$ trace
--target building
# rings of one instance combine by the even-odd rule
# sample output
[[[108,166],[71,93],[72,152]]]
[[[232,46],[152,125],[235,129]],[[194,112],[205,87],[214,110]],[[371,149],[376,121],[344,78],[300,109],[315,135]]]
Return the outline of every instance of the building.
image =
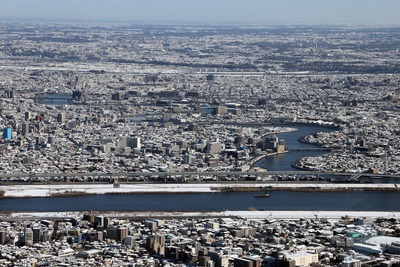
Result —
[[[26,121],[29,121],[32,117],[31,112],[27,111],[24,113],[24,117]]]
[[[228,108],[225,106],[218,106],[215,108],[214,115],[226,115],[228,112]]]
[[[136,238],[135,236],[127,235],[129,236],[125,236],[124,241],[124,243],[127,247],[132,248],[136,245]]]
[[[117,241],[119,242],[124,241],[125,237],[128,236],[129,232],[129,231],[128,227],[124,226],[121,226],[117,228],[116,238],[116,242]]]
[[[12,128],[8,127],[6,128],[4,128],[3,131],[3,139],[11,140],[12,138]]]
[[[22,124],[22,133],[21,131],[22,136],[24,136],[28,134],[29,134],[29,123],[27,122],[23,123]]]
[[[207,144],[206,152],[210,154],[220,154],[222,151],[222,144],[218,141],[214,141],[216,142],[211,142]]]
[[[39,242],[41,241],[42,233],[42,229],[39,227],[33,227],[32,232],[33,230],[33,242]]]
[[[120,141],[120,147],[122,148],[129,147],[135,149],[140,149],[141,147],[141,138],[139,137],[133,137],[123,136]]]
[[[228,255],[223,255],[222,252],[213,251],[209,251],[208,254],[208,255],[213,262],[214,262],[215,266],[216,267],[227,267],[231,264],[229,264],[229,259]]]
[[[153,236],[148,236],[146,239],[146,244],[145,246],[148,251],[152,254],[156,253],[157,254],[161,255],[165,255],[165,237],[162,235],[151,235]]]
[[[108,226],[106,230],[107,234],[107,239],[109,239],[116,240],[117,238],[117,227],[113,226]]]
[[[113,94],[112,93],[111,98],[112,100],[119,101],[121,100],[121,93],[119,92],[117,92]]]
[[[51,145],[53,145],[55,142],[55,137],[53,136],[48,136],[47,143]]]
[[[183,163],[186,164],[194,164],[196,161],[196,157],[194,155],[190,154],[184,154],[183,157]]]
[[[352,247],[352,249],[360,253],[367,255],[379,255],[382,253],[382,249],[380,245],[379,244],[367,243],[354,243]]]
[[[400,242],[393,242],[389,245],[386,245],[385,247],[385,251],[386,251],[391,254],[400,254]]]
[[[72,94],[72,99],[75,101],[84,101],[85,96],[84,95],[82,91],[73,91]]]
[[[57,114],[57,122],[60,123],[64,123],[66,118],[65,115],[65,113],[61,113]]]
[[[0,232],[0,245],[5,244],[8,240],[8,235],[6,230],[5,229],[1,229]]]
[[[234,261],[234,267],[260,267],[261,265],[261,261],[259,257],[245,257],[241,258],[235,258]]]
[[[109,219],[107,217],[101,216],[95,216],[94,220],[94,223],[98,224],[97,225],[97,227],[101,227],[105,228],[108,227]]]
[[[26,246],[32,246],[34,241],[34,236],[33,232],[31,228],[26,228],[24,234],[25,247]]]
[[[263,149],[267,149],[272,151],[274,152],[281,153],[286,151],[285,142],[285,140],[284,139],[280,139],[275,135],[269,135],[271,136],[266,136],[263,140]]]
[[[357,259],[355,259],[351,257],[346,257],[344,261],[340,263],[339,267],[361,267],[361,261]]]
[[[280,262],[284,261],[282,262],[290,263],[286,266],[292,266],[294,262],[294,266],[308,266],[312,263],[318,263],[319,259],[318,254],[310,253],[305,250],[300,250],[302,251],[284,251],[279,254],[279,258],[278,258]],[[282,264],[277,264],[280,266],[285,266],[286,264],[280,265]]]

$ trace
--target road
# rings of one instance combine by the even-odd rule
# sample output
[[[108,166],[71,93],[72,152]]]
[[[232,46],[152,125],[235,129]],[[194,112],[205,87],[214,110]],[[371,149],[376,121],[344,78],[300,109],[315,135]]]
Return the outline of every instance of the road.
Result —
[[[358,177],[362,176],[367,177],[396,178],[400,178],[400,174],[380,174],[358,173],[336,172],[308,171],[293,170],[289,171],[220,171],[187,172],[137,172],[117,172],[113,173],[91,172],[69,173],[18,173],[0,174],[0,180],[7,178],[17,178],[22,177],[41,178],[64,177],[159,177],[182,176],[211,176],[209,177],[218,176],[245,176],[243,175],[262,177],[272,175],[306,175],[310,176],[317,175],[325,175],[348,176]]]

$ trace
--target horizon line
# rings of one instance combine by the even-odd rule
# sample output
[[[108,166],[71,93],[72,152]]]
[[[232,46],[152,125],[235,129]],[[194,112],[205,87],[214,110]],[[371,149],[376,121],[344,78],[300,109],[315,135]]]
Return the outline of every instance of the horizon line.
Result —
[[[86,18],[40,18],[34,17],[30,18],[24,17],[2,17],[0,22],[31,22],[44,23],[48,22],[65,23],[100,24],[132,24],[155,25],[195,25],[200,26],[204,25],[223,26],[339,26],[343,27],[345,26],[349,27],[353,26],[366,27],[400,27],[400,23],[378,23],[356,22],[271,22],[243,21],[207,21],[163,20],[156,21],[154,20],[137,20],[115,19],[102,19],[94,18],[90,19]]]

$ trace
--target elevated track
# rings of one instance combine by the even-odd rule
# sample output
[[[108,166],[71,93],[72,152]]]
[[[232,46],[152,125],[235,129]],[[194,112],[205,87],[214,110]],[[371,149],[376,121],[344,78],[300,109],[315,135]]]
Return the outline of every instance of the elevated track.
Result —
[[[0,174],[0,181],[10,178],[39,178],[72,177],[108,177],[112,178],[117,177],[161,177],[184,176],[191,177],[189,176],[208,177],[218,177],[251,176],[261,177],[277,175],[293,175],[316,176],[324,175],[357,177],[386,178],[400,178],[400,174],[380,174],[364,173],[342,172],[307,171],[300,170],[278,171],[253,171],[213,171],[191,172],[106,172],[108,173],[100,172],[89,172],[67,173],[16,173]]]

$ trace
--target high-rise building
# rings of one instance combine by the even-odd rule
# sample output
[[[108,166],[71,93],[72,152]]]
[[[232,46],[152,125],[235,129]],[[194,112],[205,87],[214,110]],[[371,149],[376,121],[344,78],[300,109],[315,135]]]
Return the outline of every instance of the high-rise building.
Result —
[[[6,139],[11,140],[12,138],[12,128],[8,127],[6,128],[4,128],[3,131],[3,138]]]
[[[207,144],[207,147],[206,152],[210,154],[218,154],[222,152],[222,144],[218,141],[214,141],[216,142],[211,142]]]
[[[47,143],[51,145],[53,145],[55,142],[55,137],[53,136],[48,136],[48,138]]]
[[[8,235],[6,230],[5,229],[1,229],[0,232],[0,245],[4,244],[6,243],[8,239]]]
[[[120,101],[121,99],[121,93],[119,92],[117,92],[113,94],[112,93],[111,98],[113,100]]]
[[[35,227],[32,229],[33,233],[33,242],[40,242],[41,240],[42,233],[42,229],[39,227]]]
[[[97,222],[97,226],[107,227],[109,225],[104,225],[104,216],[95,216],[94,221],[96,224]]]
[[[82,91],[73,91],[72,95],[72,99],[75,101],[84,101],[85,97]]]
[[[124,243],[127,247],[132,248],[135,246],[136,242],[136,238],[135,236],[127,235],[129,236],[125,236],[124,241]]]
[[[25,231],[24,236],[25,246],[32,246],[34,241],[33,236],[33,232],[31,228],[26,228]]]
[[[24,115],[26,121],[29,121],[30,120],[32,116],[31,117],[31,112],[27,111],[26,111]]]
[[[162,235],[151,235],[153,236],[148,236],[146,239],[146,249],[152,254],[156,253],[160,255],[165,255],[165,237]]]
[[[113,226],[108,226],[106,230],[107,234],[107,239],[117,240],[117,227]]]
[[[26,123],[22,123],[22,136],[24,136],[28,134],[29,134],[29,122],[24,122]]]
[[[141,147],[141,141],[140,137],[133,137],[123,136],[120,141],[120,147],[123,148],[128,147],[136,149],[140,149]]]
[[[57,114],[57,122],[60,123],[64,123],[66,118],[65,115],[65,113],[61,113]]]
[[[127,235],[128,237],[129,231],[128,227],[124,226],[122,226],[117,228],[117,237],[116,241],[119,241],[120,242],[124,240]]]

